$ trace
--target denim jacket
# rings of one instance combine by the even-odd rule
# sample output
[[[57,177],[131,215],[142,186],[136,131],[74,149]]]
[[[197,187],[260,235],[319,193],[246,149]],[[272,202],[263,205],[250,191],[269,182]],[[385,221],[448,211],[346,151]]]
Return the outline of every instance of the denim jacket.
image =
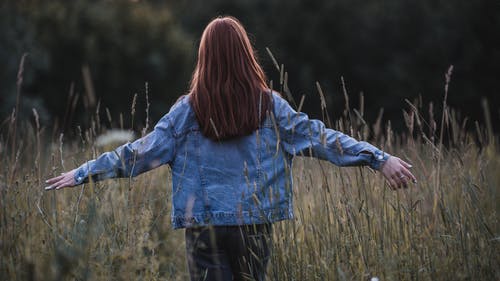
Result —
[[[306,154],[331,162],[339,166],[367,165],[376,170],[389,158],[388,154],[366,142],[356,140],[340,132],[327,128],[321,121],[309,119],[306,114],[297,112],[283,99],[274,92],[272,110],[257,130],[250,135],[219,142],[204,137],[189,102],[189,96],[182,97],[156,125],[151,133],[131,143],[124,144],[113,151],[105,153],[79,167],[74,175],[77,185],[86,182],[91,178],[96,181],[108,178],[131,177],[165,164],[170,164],[172,172],[172,208],[171,217],[173,228],[179,228],[204,225],[234,225],[268,223],[293,218],[292,193],[292,160],[294,156]]]

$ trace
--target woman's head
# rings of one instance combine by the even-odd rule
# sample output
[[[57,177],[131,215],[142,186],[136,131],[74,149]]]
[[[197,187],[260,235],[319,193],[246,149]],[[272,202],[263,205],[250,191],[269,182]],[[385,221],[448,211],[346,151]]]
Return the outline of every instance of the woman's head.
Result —
[[[267,93],[266,77],[258,61],[245,29],[239,21],[232,17],[218,17],[210,22],[205,29],[201,38],[198,54],[197,64],[192,77],[190,88],[190,101],[195,112],[202,131],[206,137],[218,140],[247,135],[257,129],[270,104],[270,97]]]

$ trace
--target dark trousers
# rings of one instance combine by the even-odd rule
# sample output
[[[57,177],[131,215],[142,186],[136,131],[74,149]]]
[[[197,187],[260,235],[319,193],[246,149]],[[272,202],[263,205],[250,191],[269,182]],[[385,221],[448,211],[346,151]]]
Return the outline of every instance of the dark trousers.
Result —
[[[187,256],[189,272],[192,281],[206,280],[207,281],[252,280],[263,281],[265,278],[266,268],[270,257],[271,235],[271,224],[260,224],[258,225],[226,226],[213,226],[186,228],[185,232]]]

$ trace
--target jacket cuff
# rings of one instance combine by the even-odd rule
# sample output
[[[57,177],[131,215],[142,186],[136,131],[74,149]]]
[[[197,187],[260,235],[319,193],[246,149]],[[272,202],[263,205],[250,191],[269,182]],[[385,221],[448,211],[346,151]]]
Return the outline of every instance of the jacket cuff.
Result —
[[[75,173],[74,178],[76,185],[78,185],[89,182],[88,181],[89,169],[89,164],[88,162],[82,165],[78,168],[77,169]]]
[[[380,150],[375,150],[377,151],[372,152],[372,158],[370,164],[369,164],[372,169],[376,170],[380,170],[380,169],[382,166],[388,159],[391,155],[385,152]]]

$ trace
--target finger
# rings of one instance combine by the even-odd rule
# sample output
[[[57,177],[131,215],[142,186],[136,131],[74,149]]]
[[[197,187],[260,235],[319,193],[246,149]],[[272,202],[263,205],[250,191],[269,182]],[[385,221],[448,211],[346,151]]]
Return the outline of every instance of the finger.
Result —
[[[48,184],[52,184],[60,180],[65,176],[61,175],[60,176],[54,177],[46,180],[47,185]]]
[[[412,168],[412,165],[399,158],[398,157],[399,162],[406,168]]]
[[[392,179],[395,183],[396,188],[400,188],[404,186],[406,184],[407,178],[404,174],[398,171],[393,174]]]
[[[405,178],[405,175],[402,173],[398,171],[393,174],[391,178],[397,183],[399,184],[401,181],[401,180]]]
[[[398,181],[399,185],[399,188],[407,188],[408,186],[407,187],[407,182],[408,178],[404,175],[403,174],[399,177]]]
[[[56,188],[57,190],[67,187],[71,186],[71,181],[70,179],[66,179],[66,180],[60,182],[58,186]]]
[[[407,168],[403,167],[401,167],[401,173],[409,179],[413,181],[414,182],[416,182],[416,178]]]
[[[45,190],[56,190],[60,188],[61,184],[60,180],[59,182],[53,184],[46,187],[45,186]]]
[[[61,183],[57,186],[56,187],[55,189],[58,190],[66,187],[67,185],[65,183]]]
[[[45,190],[53,190],[55,189],[60,185],[61,181],[61,180],[58,181],[49,183],[51,184],[47,186],[46,185]]]
[[[404,179],[404,182],[402,183],[406,184],[407,182],[407,180],[411,180],[416,183],[416,179],[412,173],[403,165],[404,161],[401,160],[399,168],[396,174],[398,176],[398,180],[401,181],[401,179]]]
[[[412,181],[413,183],[417,183],[417,179],[416,178],[409,170],[405,169],[403,170],[402,171],[406,177]]]
[[[58,181],[51,184],[50,186],[46,187],[46,190],[55,190],[53,189],[57,190],[60,189],[61,186],[64,185],[65,181],[65,179],[63,178],[59,180]]]

